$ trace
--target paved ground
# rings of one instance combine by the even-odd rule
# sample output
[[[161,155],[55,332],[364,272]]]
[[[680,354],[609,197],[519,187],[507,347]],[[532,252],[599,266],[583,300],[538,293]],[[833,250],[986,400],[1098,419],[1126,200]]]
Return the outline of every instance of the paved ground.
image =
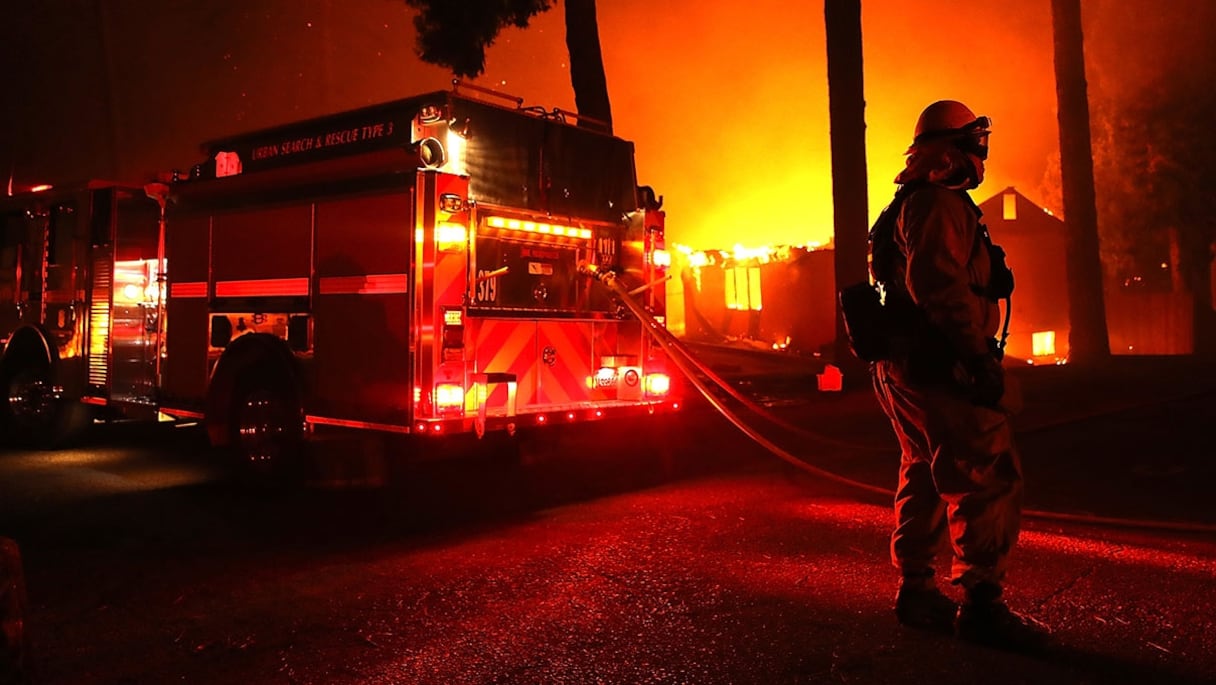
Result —
[[[1012,565],[1010,602],[1054,626],[1059,648],[1037,656],[1009,654],[901,629],[890,616],[896,580],[885,559],[890,507],[884,496],[818,476],[781,461],[695,398],[679,423],[656,427],[605,425],[606,432],[569,432],[536,447],[523,469],[431,465],[382,490],[263,491],[213,483],[190,452],[169,441],[151,452],[121,445],[59,454],[0,454],[0,531],[23,542],[28,574],[34,682],[52,685],[151,683],[699,684],[860,683],[1124,684],[1216,682],[1216,502],[1205,493],[1216,479],[1207,432],[1216,419],[1216,366],[1167,359],[1121,360],[1100,371],[1071,368],[1018,369],[1028,400],[1019,424],[1034,511]],[[780,440],[792,454],[878,491],[894,479],[890,435],[865,388],[836,393],[807,392],[805,364],[779,376],[720,365],[740,385],[771,399],[768,409],[803,429]],[[87,482],[96,496],[73,495],[75,484]]]

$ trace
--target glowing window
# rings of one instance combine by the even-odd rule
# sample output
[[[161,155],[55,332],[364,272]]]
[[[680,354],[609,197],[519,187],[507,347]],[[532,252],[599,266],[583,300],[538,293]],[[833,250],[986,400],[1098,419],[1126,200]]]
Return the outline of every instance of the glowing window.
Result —
[[[727,309],[740,309],[738,290],[736,280],[736,273],[739,269],[731,268],[726,268],[724,275],[724,287],[725,305]]]
[[[1032,356],[1050,356],[1055,355],[1055,331],[1042,331],[1032,333]]]
[[[1003,219],[1011,221],[1017,219],[1017,196],[1013,193],[1007,193],[1003,195]]]
[[[756,267],[734,267],[725,269],[725,299],[727,308],[737,310],[761,310],[760,268]]]
[[[748,276],[748,281],[749,309],[758,311],[762,308],[760,268],[750,268],[747,270]]]

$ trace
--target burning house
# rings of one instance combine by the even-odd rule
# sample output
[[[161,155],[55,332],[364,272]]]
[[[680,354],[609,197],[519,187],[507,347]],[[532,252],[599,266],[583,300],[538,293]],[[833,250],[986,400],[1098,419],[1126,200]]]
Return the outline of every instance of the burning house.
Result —
[[[994,240],[1006,250],[1008,262],[1014,271],[1016,285],[1012,300],[1012,310],[1007,352],[1012,357],[1038,363],[1051,363],[1066,359],[1069,352],[1069,300],[1067,279],[1065,222],[1031,201],[1013,187],[1008,187],[979,204]],[[1117,279],[1107,274],[1104,292],[1107,328],[1111,353],[1119,355],[1159,355],[1190,354],[1193,349],[1193,296],[1184,289],[1154,288],[1143,285],[1143,278]]]
[[[1008,263],[1015,273],[1015,288],[1009,312],[1002,303],[1002,315],[1010,317],[1006,354],[1011,357],[1042,363],[1066,359],[1068,351],[1069,307],[1066,280],[1066,234],[1064,222],[1030,200],[1011,186],[978,204],[983,212],[982,220],[989,228],[994,241],[1005,249]]]
[[[737,247],[733,250],[681,251],[673,266],[673,281],[668,291],[669,327],[688,340],[710,342],[741,342],[765,349],[774,349],[809,355],[817,354],[832,344],[835,333],[835,293],[833,253],[832,248],[778,246],[752,249]]]
[[[691,341],[745,344],[764,349],[782,349],[813,356],[831,347],[835,334],[835,305],[834,250],[830,247],[768,247],[752,249],[685,251],[676,254],[668,290],[669,329]],[[1002,302],[1002,314],[1009,317],[1008,357],[1037,364],[1057,363],[1067,359],[1069,350],[1069,304],[1066,277],[1066,232],[1064,222],[1011,186],[978,203],[994,240],[1004,248],[1015,275],[1016,287],[1008,314]],[[1106,308],[1111,351],[1115,354],[1189,354],[1193,348],[1190,297],[1188,293],[1154,292],[1111,282],[1106,286]]]

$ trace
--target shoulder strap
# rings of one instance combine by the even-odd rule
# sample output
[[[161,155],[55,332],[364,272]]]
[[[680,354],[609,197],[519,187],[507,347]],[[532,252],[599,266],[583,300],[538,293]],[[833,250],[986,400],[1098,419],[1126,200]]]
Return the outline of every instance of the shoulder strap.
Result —
[[[919,181],[900,185],[897,189],[891,202],[882,210],[869,231],[868,239],[870,251],[870,271],[875,281],[881,283],[888,281],[893,275],[894,261],[899,255],[898,247],[895,242],[895,232],[903,202],[911,192],[921,185]]]

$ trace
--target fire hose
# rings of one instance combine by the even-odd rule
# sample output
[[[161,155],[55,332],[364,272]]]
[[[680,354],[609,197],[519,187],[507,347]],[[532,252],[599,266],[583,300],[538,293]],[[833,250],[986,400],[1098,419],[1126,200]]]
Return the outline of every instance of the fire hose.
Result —
[[[713,391],[710,382],[753,413],[789,431],[821,443],[855,450],[859,445],[834,439],[796,426],[773,414],[746,396],[690,353],[678,338],[633,298],[636,294],[665,281],[658,281],[631,291],[626,288],[612,271],[599,269],[592,265],[580,265],[580,272],[595,279],[610,290],[624,307],[639,321],[676,367],[714,409],[748,437],[782,460],[807,473],[871,493],[894,498],[894,491],[849,478],[813,464],[781,447],[746,422]],[[1191,533],[1216,533],[1216,525],[1196,523],[1154,521],[1027,509],[1022,512],[1025,517],[1045,521]]]

